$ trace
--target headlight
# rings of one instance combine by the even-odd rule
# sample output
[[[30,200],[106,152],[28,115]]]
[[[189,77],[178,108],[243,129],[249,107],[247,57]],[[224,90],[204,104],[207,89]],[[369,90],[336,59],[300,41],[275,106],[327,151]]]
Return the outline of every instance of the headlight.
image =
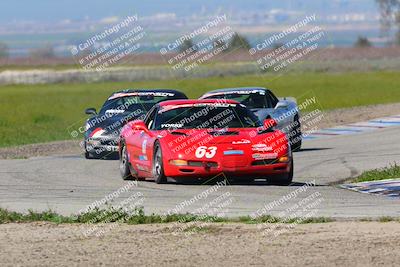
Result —
[[[278,162],[282,163],[286,163],[290,161],[290,158],[287,156],[283,156],[279,158],[278,161]]]
[[[170,160],[169,163],[173,165],[180,166],[187,166],[188,164],[189,163],[185,160],[178,159],[176,160]]]
[[[105,130],[101,128],[97,128],[91,132],[89,136],[89,137],[94,138],[100,137],[105,131]]]

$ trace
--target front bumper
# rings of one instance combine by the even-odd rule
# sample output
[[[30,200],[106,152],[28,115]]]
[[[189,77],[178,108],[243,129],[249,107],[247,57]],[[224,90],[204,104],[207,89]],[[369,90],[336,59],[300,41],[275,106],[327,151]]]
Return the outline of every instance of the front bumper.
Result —
[[[108,137],[110,138],[89,138],[85,140],[85,151],[92,154],[101,155],[105,153],[118,153],[119,149],[118,142],[118,138]]]
[[[165,175],[171,177],[181,178],[190,177],[190,178],[197,177],[199,178],[216,176],[222,173],[228,177],[238,177],[265,178],[270,176],[281,175],[286,174],[290,172],[291,165],[288,161],[288,163],[276,163],[261,165],[254,165],[250,164],[246,166],[238,167],[234,166],[230,167],[223,166],[225,165],[219,162],[217,167],[207,167],[205,163],[204,166],[176,166],[171,164],[165,165]]]

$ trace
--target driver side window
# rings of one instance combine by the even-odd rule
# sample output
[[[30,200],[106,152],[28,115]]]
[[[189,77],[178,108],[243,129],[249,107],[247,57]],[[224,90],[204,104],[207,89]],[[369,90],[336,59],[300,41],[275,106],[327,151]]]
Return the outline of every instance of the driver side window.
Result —
[[[279,101],[275,96],[275,95],[270,92],[268,92],[266,96],[267,97],[267,101],[268,101],[271,107],[271,108],[275,108],[275,107]]]
[[[151,112],[147,117],[144,122],[149,130],[155,129],[154,128],[155,115],[157,114],[157,108],[154,108]]]

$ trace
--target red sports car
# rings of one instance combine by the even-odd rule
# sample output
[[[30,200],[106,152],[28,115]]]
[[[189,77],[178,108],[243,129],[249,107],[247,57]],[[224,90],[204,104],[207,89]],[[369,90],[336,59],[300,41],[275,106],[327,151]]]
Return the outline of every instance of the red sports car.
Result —
[[[276,123],[273,119],[268,119],[261,123],[255,115],[243,105],[235,101],[222,99],[218,100],[177,100],[165,101],[155,105],[147,114],[144,121],[138,120],[129,122],[122,128],[119,146],[121,176],[125,179],[154,179],[156,183],[166,183],[168,176],[175,179],[184,178],[211,178],[222,174],[231,179],[252,180],[259,178],[264,178],[271,182],[287,185],[291,183],[293,175],[293,159],[291,149],[285,134],[279,130],[275,130]]]

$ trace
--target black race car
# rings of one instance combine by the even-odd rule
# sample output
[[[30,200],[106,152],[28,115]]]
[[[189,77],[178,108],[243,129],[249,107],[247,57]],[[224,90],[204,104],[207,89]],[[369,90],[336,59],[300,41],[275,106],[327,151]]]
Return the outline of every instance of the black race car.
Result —
[[[187,96],[179,91],[166,89],[154,89],[149,90],[143,89],[131,89],[116,92],[111,95],[102,106],[101,110],[97,113],[95,108],[90,108],[86,109],[85,113],[93,116],[86,120],[84,140],[85,156],[87,159],[98,158],[118,158],[118,145],[120,130],[126,122],[138,119],[143,119],[147,112],[156,104],[166,100],[187,99]]]

